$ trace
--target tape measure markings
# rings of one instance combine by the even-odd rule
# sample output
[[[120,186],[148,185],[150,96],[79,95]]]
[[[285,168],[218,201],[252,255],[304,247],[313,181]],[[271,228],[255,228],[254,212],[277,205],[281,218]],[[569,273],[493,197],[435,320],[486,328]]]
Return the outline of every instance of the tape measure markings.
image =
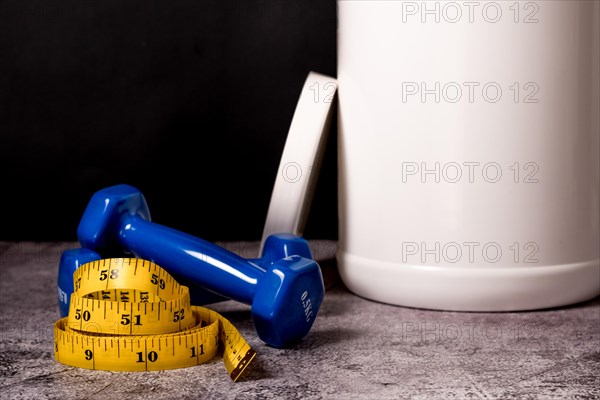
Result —
[[[193,324],[189,299],[189,289],[178,284],[168,273],[152,263],[142,260],[141,276],[137,268],[131,269],[129,263],[117,259],[113,259],[117,261],[107,267],[106,262],[94,265],[85,271],[75,272],[76,292],[83,296],[112,289],[129,289],[136,286],[138,290],[150,291],[155,290],[160,300],[151,303],[151,311],[148,310],[148,302],[144,302],[144,312],[138,309],[138,314],[134,315],[132,303],[120,301],[85,300],[77,301],[72,300],[69,313],[69,324],[75,319],[79,321],[81,330],[84,322],[96,323],[101,331],[112,330],[116,334],[127,333],[120,331],[121,325],[129,327],[129,334],[152,334],[169,333],[191,328]],[[116,306],[116,318],[98,318],[91,320],[95,308],[106,307],[108,304],[112,310]],[[162,321],[159,316],[161,303],[165,311],[169,310],[174,319],[170,322]],[[87,273],[88,279],[82,280],[82,273]],[[139,259],[134,259],[138,268],[139,264]],[[118,329],[111,329],[114,325]],[[149,280],[147,274],[151,274]],[[156,303],[157,309],[153,308]]]
[[[75,291],[72,295],[68,317],[58,320],[54,325],[55,347],[55,358],[64,364],[86,368],[119,371],[144,371],[170,369],[197,365],[213,358],[217,352],[219,343],[223,343],[223,357],[225,366],[234,382],[241,375],[256,354],[229,321],[213,311],[190,304],[189,289],[179,283],[163,269],[151,262],[137,259],[104,259],[83,265],[74,273]]]

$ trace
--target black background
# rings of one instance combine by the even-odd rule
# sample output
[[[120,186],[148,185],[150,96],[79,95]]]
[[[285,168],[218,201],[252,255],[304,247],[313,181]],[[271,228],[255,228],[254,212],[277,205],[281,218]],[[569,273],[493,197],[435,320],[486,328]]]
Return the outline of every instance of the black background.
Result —
[[[154,221],[212,240],[259,240],[280,158],[299,93],[309,70],[336,76],[336,6],[334,0],[242,1],[159,1],[139,0],[54,1],[0,1],[0,166],[2,171],[0,240],[75,240],[77,224],[91,195],[98,189],[122,182],[138,187],[146,196]],[[337,232],[335,129],[330,138],[306,232],[308,238],[336,238]]]

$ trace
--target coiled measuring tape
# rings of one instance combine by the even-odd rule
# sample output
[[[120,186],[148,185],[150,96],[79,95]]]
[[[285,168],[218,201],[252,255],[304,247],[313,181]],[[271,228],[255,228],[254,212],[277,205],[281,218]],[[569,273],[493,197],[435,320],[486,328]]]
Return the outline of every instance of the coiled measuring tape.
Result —
[[[57,361],[67,365],[90,369],[116,371],[148,371],[180,368],[198,365],[213,358],[221,346],[225,366],[231,378],[236,381],[255,356],[254,352],[232,324],[218,313],[208,309],[190,305],[189,288],[179,284],[170,274],[159,266],[149,261],[138,259],[117,258],[95,261],[82,266],[73,274],[75,290],[71,297],[68,316],[57,321],[54,326],[54,354]]]

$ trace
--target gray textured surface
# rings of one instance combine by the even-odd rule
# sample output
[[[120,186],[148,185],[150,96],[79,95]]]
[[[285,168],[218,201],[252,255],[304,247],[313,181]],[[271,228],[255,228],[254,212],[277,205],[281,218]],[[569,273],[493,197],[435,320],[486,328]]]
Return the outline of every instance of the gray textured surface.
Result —
[[[600,398],[600,303],[598,299],[574,306],[546,311],[496,314],[440,312],[396,307],[368,301],[350,294],[337,279],[334,263],[329,260],[336,250],[333,242],[312,242],[317,257],[321,259],[328,290],[325,301],[312,331],[307,338],[293,349],[281,350],[267,347],[258,340],[254,332],[248,307],[232,301],[212,306],[236,325],[258,354],[247,375],[238,384],[230,381],[220,359],[192,368],[160,372],[122,373],[85,370],[61,365],[52,359],[52,323],[58,318],[55,290],[58,259],[62,250],[75,244],[0,243],[0,399],[56,398],[63,399],[212,398],[363,399],[412,398],[544,398]],[[252,255],[256,248],[254,242],[228,245],[246,255]]]

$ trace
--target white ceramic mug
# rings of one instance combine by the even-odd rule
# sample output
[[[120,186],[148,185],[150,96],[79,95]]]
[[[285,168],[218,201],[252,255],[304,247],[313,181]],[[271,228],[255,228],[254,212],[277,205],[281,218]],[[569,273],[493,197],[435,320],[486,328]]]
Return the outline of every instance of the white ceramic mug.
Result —
[[[600,294],[600,188],[599,1],[338,1],[339,164],[340,240],[338,263],[343,281],[356,294],[379,301],[406,306],[450,310],[493,311],[546,308],[584,301]]]

